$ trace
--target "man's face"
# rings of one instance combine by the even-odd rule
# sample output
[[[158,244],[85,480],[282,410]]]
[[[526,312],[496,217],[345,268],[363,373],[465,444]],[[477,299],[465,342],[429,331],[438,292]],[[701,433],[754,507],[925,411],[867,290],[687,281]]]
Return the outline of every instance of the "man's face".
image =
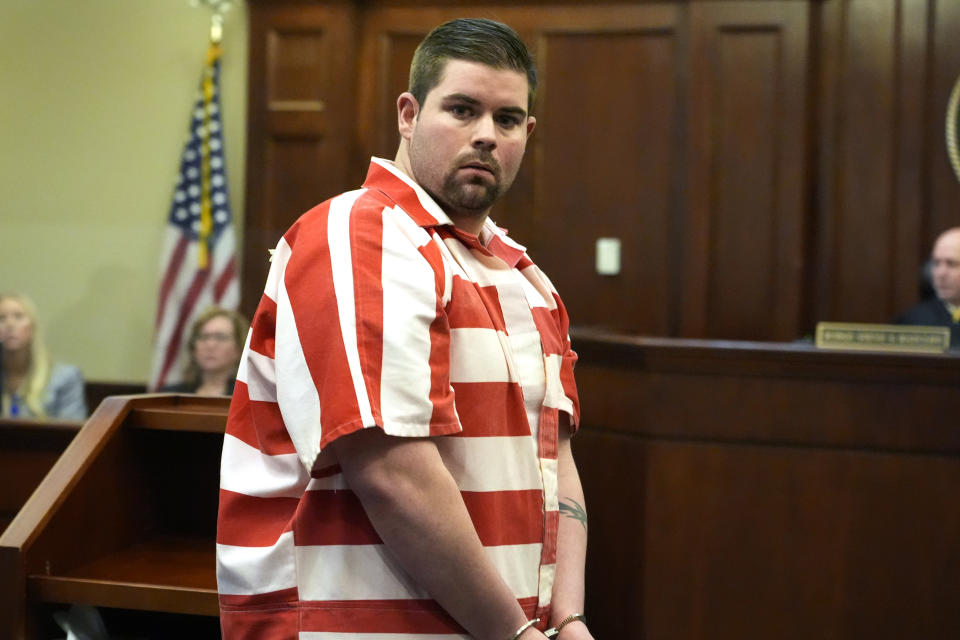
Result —
[[[960,231],[948,231],[939,237],[932,252],[933,272],[933,285],[937,295],[941,299],[954,305],[960,305]]]
[[[409,143],[409,156],[414,179],[456,220],[457,216],[482,219],[496,199],[511,186],[523,157],[527,139],[535,124],[535,119],[527,115],[528,85],[526,75],[517,71],[494,68],[483,64],[461,60],[449,60],[446,65],[440,83],[428,93],[409,130],[401,132]]]

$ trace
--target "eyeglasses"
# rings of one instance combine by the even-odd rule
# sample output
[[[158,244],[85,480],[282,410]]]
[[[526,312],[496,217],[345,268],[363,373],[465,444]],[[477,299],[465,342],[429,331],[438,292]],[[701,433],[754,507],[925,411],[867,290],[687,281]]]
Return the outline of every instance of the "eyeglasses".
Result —
[[[233,339],[231,334],[220,332],[211,332],[207,333],[202,333],[197,336],[196,342],[212,341],[222,343],[228,342]]]

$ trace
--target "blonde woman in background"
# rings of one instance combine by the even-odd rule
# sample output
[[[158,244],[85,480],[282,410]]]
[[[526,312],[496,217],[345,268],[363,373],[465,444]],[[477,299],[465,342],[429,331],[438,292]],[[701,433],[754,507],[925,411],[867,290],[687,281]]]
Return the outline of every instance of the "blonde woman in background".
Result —
[[[232,395],[240,359],[250,323],[238,312],[217,307],[212,307],[203,312],[193,323],[187,345],[189,360],[182,383],[165,386],[161,391],[187,393],[210,396],[223,395]]]
[[[19,294],[0,294],[0,341],[2,348],[2,416],[84,420],[88,416],[84,393],[84,381],[79,369],[72,365],[52,362],[41,335],[35,306],[28,298]]]

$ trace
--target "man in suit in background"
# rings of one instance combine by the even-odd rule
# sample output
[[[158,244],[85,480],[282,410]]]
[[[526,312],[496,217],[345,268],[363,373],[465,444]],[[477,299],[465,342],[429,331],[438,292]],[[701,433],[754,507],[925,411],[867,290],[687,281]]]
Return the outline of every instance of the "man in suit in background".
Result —
[[[921,302],[903,313],[894,321],[898,324],[936,326],[945,326],[951,329],[951,348],[955,349],[960,348],[960,227],[953,227],[943,232],[936,240],[931,256],[931,264],[932,284],[935,295]]]

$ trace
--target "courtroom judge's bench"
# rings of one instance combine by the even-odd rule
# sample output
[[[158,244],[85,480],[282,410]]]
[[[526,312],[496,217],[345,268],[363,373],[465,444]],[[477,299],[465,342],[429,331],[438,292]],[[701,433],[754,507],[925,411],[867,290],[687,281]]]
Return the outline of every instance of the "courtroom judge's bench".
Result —
[[[810,345],[650,339],[583,330],[573,332],[584,421],[573,444],[590,513],[586,613],[596,638],[684,640],[851,638],[947,640],[960,635],[960,357],[817,351]],[[52,612],[77,602],[104,610],[110,632],[144,638],[219,637],[214,558],[219,459],[229,400],[169,395],[109,397],[79,431],[0,538],[0,638],[57,638],[50,628]]]
[[[785,344],[636,338],[582,330],[573,333],[584,428],[573,444],[587,500],[590,523],[587,568],[588,617],[595,637],[679,640],[948,639],[960,638],[960,356],[823,351],[805,343]]]

